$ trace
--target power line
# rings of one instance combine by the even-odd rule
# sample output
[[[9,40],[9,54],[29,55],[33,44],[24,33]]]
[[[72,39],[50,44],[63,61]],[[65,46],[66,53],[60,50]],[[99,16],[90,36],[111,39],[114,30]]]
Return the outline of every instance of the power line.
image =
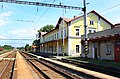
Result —
[[[35,17],[33,20],[33,22],[34,22],[38,14],[39,9],[38,5],[37,7]],[[40,17],[43,17],[48,10],[49,8],[43,13],[44,14]],[[57,0],[53,0],[53,2],[51,3],[53,3]],[[44,2],[49,2],[45,0]]]
[[[23,22],[35,22],[31,20],[27,20],[17,19],[8,19],[4,21],[12,21]]]
[[[50,4],[37,2],[33,2],[23,1],[9,0],[0,0],[0,2],[12,3],[21,4],[29,5],[42,6],[49,7],[43,14],[41,17],[43,17],[47,11],[48,11],[50,7],[59,8],[71,9],[78,10],[82,10],[82,8],[81,7],[69,6],[58,4],[60,5],[54,4]],[[40,21],[38,20],[35,25]],[[54,0],[53,3],[56,1],[57,0]],[[40,19],[41,19],[41,18],[40,17]]]
[[[0,43],[1,44],[5,44],[3,45],[8,44],[26,44],[24,43]]]
[[[33,39],[1,39],[0,37],[0,40],[35,40]]]
[[[48,7],[39,19],[35,24],[34,26],[36,26],[39,21],[40,21],[50,8],[51,7]],[[56,0],[55,0],[51,3],[53,4]]]
[[[120,4],[116,4],[118,5],[115,5],[102,11],[99,13],[103,13],[116,7],[120,6]]]
[[[34,22],[37,17],[39,10],[38,6],[37,5],[36,13],[34,17],[33,22]]]

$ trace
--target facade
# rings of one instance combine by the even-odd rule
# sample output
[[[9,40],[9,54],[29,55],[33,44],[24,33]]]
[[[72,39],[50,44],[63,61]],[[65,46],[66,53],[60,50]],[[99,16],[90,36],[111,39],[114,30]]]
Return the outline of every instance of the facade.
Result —
[[[90,58],[99,59],[103,59],[110,60],[119,61],[120,63],[120,25],[117,25],[114,29],[110,29],[103,31],[91,34],[88,35],[89,41],[88,39],[89,43],[89,50],[88,57]],[[82,53],[82,57],[84,57],[84,53]],[[84,36],[82,36],[82,39],[84,39]],[[84,45],[82,42],[82,46]]]
[[[82,51],[81,50],[81,35],[85,34],[84,33],[84,17],[82,16],[78,16],[80,17],[76,17],[72,19],[64,18],[62,18],[60,17],[56,26],[53,30],[45,34],[40,36],[40,42],[39,46],[40,48],[40,52],[55,53],[58,55],[63,54],[63,53],[70,56],[80,56]],[[88,28],[87,32],[90,33],[99,32],[97,31],[102,31],[104,30],[113,28],[113,25],[108,21],[97,13],[98,12],[92,11],[87,14],[87,22]]]

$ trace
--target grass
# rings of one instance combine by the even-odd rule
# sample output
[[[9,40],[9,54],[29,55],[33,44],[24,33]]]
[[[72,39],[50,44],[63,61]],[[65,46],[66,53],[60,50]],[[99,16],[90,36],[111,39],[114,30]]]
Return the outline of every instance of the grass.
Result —
[[[0,51],[0,54],[2,54],[6,52],[10,51],[12,50],[2,50],[4,51]]]
[[[4,53],[2,52],[4,51],[0,51],[0,54]]]
[[[115,62],[111,60],[100,60],[88,58],[86,62],[95,64],[109,66],[119,68],[120,68],[120,62]],[[85,61],[84,58],[78,57],[68,57],[68,59],[73,59],[81,61]]]

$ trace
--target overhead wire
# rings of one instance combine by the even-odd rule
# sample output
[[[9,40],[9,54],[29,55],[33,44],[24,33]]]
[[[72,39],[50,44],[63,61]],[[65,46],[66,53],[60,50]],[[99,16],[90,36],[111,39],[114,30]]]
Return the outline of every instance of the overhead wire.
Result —
[[[7,32],[8,32],[5,27],[2,28],[5,33],[8,35],[6,36],[13,36],[9,33],[7,34]],[[1,15],[3,12],[4,8],[4,4],[2,2],[1,9]],[[4,21],[6,21],[4,16],[2,16]],[[13,37],[11,37],[11,38],[12,38]]]
[[[2,2],[1,7],[1,13],[0,15],[2,15],[2,13],[4,13],[3,9],[4,11],[4,4]],[[1,20],[0,21],[4,21],[3,22],[5,21],[5,17],[3,16],[0,16]],[[4,28],[6,27],[2,27],[2,29],[6,34],[7,30]],[[9,33],[8,36],[10,35],[11,36]],[[2,22],[0,23],[2,24]],[[1,25],[3,26],[5,25],[3,25]],[[1,32],[0,34],[2,34]]]
[[[23,22],[34,22],[32,20],[28,20],[18,19],[8,19],[6,20],[5,18],[5,21],[12,21]]]
[[[103,13],[116,7],[120,6],[120,4],[116,4],[118,5],[115,5],[104,10],[99,13]]]
[[[35,27],[37,25],[39,21],[40,21],[50,8],[51,7],[48,7],[38,20],[34,25]],[[56,0],[55,0],[51,3],[53,4]]]
[[[37,5],[36,9],[36,13],[32,22],[36,22],[35,21],[38,15],[39,9]]]
[[[3,40],[6,41],[4,44],[8,44],[8,42],[12,41],[12,43],[9,43],[9,44],[16,44],[15,40],[25,40],[26,41],[27,40],[28,41],[28,40],[33,40],[33,39],[13,39],[13,37],[11,37],[11,39],[6,38],[6,39],[0,38],[0,40]],[[3,15],[2,18],[5,21],[33,22],[29,20],[19,20],[18,18],[17,20],[14,19],[14,20],[5,19],[5,17]],[[2,14],[4,9],[4,4],[3,3],[1,4],[1,12],[0,13]],[[4,26],[2,29],[3,29],[3,31],[5,31],[5,33],[8,32]],[[9,32],[7,36],[13,36]],[[0,42],[0,44],[3,44],[3,43]],[[10,41],[7,40],[10,40]],[[13,40],[13,41],[12,40]],[[21,43],[22,44],[22,43]]]

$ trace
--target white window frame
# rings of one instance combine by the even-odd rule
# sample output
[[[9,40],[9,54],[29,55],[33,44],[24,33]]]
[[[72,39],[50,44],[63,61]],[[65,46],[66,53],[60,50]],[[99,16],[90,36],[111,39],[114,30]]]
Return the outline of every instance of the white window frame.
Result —
[[[94,25],[94,20],[90,20],[90,25]]]
[[[93,28],[89,29],[88,30],[88,34],[90,29],[92,34],[93,33],[97,32],[96,31],[96,29],[91,29]],[[95,31],[96,32],[94,32],[94,31]]]
[[[66,29],[65,27],[64,32],[64,37],[66,37],[67,36]]]
[[[79,53],[80,51],[80,45],[76,45],[76,53]],[[78,47],[77,48],[77,46],[78,46]],[[77,51],[77,49],[78,49],[78,50]]]
[[[110,45],[106,45],[106,55],[111,55],[112,53],[112,46]]]
[[[61,39],[63,36],[63,30],[61,30]]]
[[[75,31],[76,31],[75,34],[76,32],[76,36],[80,36],[80,31],[81,30],[77,28]],[[78,29],[79,31],[77,31]],[[78,33],[78,34],[77,35],[77,33]]]

